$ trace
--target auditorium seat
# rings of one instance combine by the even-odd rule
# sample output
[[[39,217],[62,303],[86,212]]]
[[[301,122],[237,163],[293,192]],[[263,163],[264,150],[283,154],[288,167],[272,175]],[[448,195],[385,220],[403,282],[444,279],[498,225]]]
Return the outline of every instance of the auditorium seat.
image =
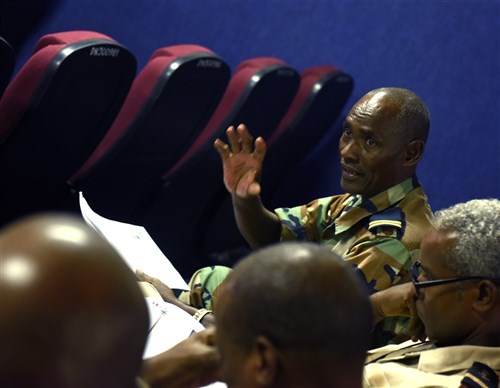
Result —
[[[70,31],[45,35],[39,39],[32,55],[9,84],[0,102],[0,180],[2,187],[0,206],[0,224],[28,213],[56,209],[63,202],[69,191],[67,180],[86,159],[102,138],[110,126],[125,98],[136,72],[136,61],[134,55],[125,47],[106,35],[91,31]]]
[[[155,51],[146,65],[134,81],[123,106],[106,136],[83,166],[71,177],[70,181],[75,191],[82,190],[87,200],[94,210],[105,217],[125,222],[132,222],[131,217],[138,203],[145,199],[160,186],[163,173],[169,169],[187,149],[207,123],[221,99],[231,77],[229,66],[218,56],[207,48],[196,45],[177,45],[159,49]]]
[[[277,128],[266,142],[268,147],[261,180],[263,192],[261,196],[264,204],[268,206],[273,202],[278,202],[275,206],[287,206],[293,204],[286,202],[279,203],[279,199],[273,198],[274,194],[282,181],[288,176],[299,163],[322,139],[333,126],[350,96],[353,88],[353,79],[349,74],[336,67],[329,65],[323,65],[310,68],[302,72],[299,90],[293,102]],[[233,265],[248,247],[246,242],[241,235],[235,222],[231,199],[229,196],[220,203],[206,228],[205,232],[201,239],[201,247],[202,255],[212,264]],[[303,198],[304,203],[314,198]],[[220,228],[224,228],[224,233],[219,233]]]
[[[344,71],[331,65],[324,65],[306,69],[301,75],[301,82],[300,89],[290,108],[277,129],[269,139],[268,145],[269,149],[266,159],[267,167],[263,170],[262,183],[266,189],[262,199],[267,202],[271,201],[275,191],[286,176],[293,173],[293,168],[320,143],[329,130],[334,130],[333,126],[341,113],[351,95],[354,85],[352,77]]]
[[[137,214],[137,222],[146,228],[160,247],[184,276],[189,276],[191,271],[200,264],[196,259],[196,246],[199,235],[208,223],[213,209],[227,194],[223,185],[221,164],[219,156],[212,144],[217,137],[225,138],[225,131],[228,126],[245,123],[255,136],[268,137],[276,128],[292,101],[298,89],[300,77],[296,71],[284,62],[276,58],[263,57],[248,59],[238,66],[218,107],[207,125],[194,143],[175,165],[165,173],[162,188],[156,197],[144,205],[143,209]]]
[[[14,68],[15,62],[15,54],[13,49],[11,46],[4,38],[0,37],[0,98],[2,97],[3,93],[9,82]]]

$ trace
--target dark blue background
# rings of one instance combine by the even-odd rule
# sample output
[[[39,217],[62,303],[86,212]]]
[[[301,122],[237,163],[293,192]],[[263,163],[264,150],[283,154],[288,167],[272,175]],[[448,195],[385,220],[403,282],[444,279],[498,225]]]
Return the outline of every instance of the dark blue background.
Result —
[[[339,66],[353,76],[356,83],[349,107],[368,90],[382,86],[400,86],[412,89],[426,101],[431,113],[431,132],[425,155],[419,169],[419,177],[435,210],[467,199],[485,197],[500,197],[500,80],[500,2],[432,1],[428,2],[364,1],[138,1],[60,0],[55,10],[34,29],[19,51],[17,68],[27,59],[36,40],[43,34],[68,30],[85,29],[98,31],[111,36],[126,46],[136,55],[140,70],[154,50],[163,46],[192,43],[203,45],[215,51],[234,69],[238,63],[250,57],[271,56],[280,58],[299,71],[315,65],[328,64]],[[280,190],[281,205],[292,205],[305,199],[340,192],[337,143],[339,120],[331,133],[293,173]]]

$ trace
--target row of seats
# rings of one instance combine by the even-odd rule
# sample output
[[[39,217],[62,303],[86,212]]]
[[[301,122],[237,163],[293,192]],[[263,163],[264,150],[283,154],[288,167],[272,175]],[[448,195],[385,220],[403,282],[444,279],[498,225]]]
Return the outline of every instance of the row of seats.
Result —
[[[92,207],[103,216],[117,220],[144,225],[159,246],[185,276],[214,253],[237,249],[245,245],[237,231],[229,197],[223,186],[220,159],[213,147],[213,140],[224,135],[227,126],[246,123],[254,136],[263,136],[268,142],[269,150],[263,177],[264,196],[271,197],[285,175],[320,141],[336,120],[352,91],[353,81],[349,74],[331,65],[313,67],[300,74],[281,59],[268,57],[252,58],[240,63],[233,73],[224,59],[205,47],[194,45],[177,45],[157,49],[137,76],[137,62],[132,52],[111,37],[93,31],[71,31],[45,35],[38,42],[31,57],[10,81],[14,60],[8,58],[8,43],[2,44],[2,83],[7,86],[0,100],[0,180],[1,184],[0,225],[29,213],[48,210],[78,211],[77,193],[81,190]]]

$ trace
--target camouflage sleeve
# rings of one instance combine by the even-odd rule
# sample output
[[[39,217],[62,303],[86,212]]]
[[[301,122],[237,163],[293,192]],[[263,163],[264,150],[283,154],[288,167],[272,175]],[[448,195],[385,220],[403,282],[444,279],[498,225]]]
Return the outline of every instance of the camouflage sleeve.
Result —
[[[200,308],[204,308],[212,310],[220,290],[220,286],[232,270],[231,268],[218,265],[216,266],[204,267],[196,271],[192,276],[189,282],[190,291],[184,291],[180,294],[178,299],[182,302],[193,307]]]
[[[372,239],[353,245],[344,256],[344,260],[352,264],[365,283],[370,293],[380,291],[398,283],[405,276],[411,265],[411,254],[400,240],[389,237]]]
[[[321,242],[321,235],[325,225],[325,221],[327,217],[328,205],[331,200],[330,198],[323,198],[312,201],[308,204],[289,208],[278,208],[274,210],[281,222],[281,241],[310,241]]]
[[[383,239],[377,238],[369,242],[362,243],[352,247],[352,248],[346,256],[345,260],[352,263],[355,269],[371,294],[380,291],[398,283],[402,280],[407,281],[405,279],[411,264],[411,254],[401,241],[395,238],[388,237]],[[373,333],[373,341],[376,346],[381,346],[390,343],[399,343],[410,338],[408,327],[409,318],[405,317],[387,317],[377,324]]]
[[[275,209],[275,212],[278,216],[280,220],[281,224],[281,234],[280,241],[292,241],[296,240],[301,241],[306,241],[308,240],[306,232],[301,215],[303,206],[299,206],[291,208],[281,208]]]

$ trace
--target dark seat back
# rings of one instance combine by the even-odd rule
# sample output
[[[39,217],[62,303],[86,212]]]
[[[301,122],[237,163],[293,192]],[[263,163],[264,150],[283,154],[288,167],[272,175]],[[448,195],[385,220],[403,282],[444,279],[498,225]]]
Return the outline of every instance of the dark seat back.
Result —
[[[293,174],[295,167],[317,146],[333,127],[351,95],[354,85],[352,77],[344,71],[334,66],[325,65],[311,68],[304,71],[301,76],[301,86],[293,103],[277,129],[270,138],[268,143],[269,149],[266,160],[266,166],[262,176],[262,184],[266,189],[263,195],[263,200],[267,203],[272,199],[276,190],[287,175]]]
[[[212,215],[212,210],[227,194],[223,184],[221,162],[219,156],[213,147],[213,141],[218,137],[225,138],[225,131],[228,126],[246,123],[254,135],[267,137],[276,128],[289,106],[298,88],[300,76],[297,72],[281,60],[274,58],[254,58],[243,62],[238,66],[222,99],[213,116],[196,141],[184,155],[164,176],[163,186],[157,197],[145,204],[144,209],[137,217],[137,222],[145,226],[160,247],[186,276],[199,264],[195,260],[198,235]]]
[[[353,79],[349,74],[333,66],[325,65],[311,68],[304,71],[301,75],[301,81],[299,90],[286,114],[267,142],[268,149],[261,178],[263,203],[268,206],[272,202],[276,202],[273,196],[280,184],[288,175],[293,173],[295,167],[321,140],[333,126],[350,96],[353,88]],[[214,211],[214,215],[206,226],[206,232],[202,234],[201,249],[201,256],[206,257],[210,264],[233,265],[249,247],[238,230],[234,217],[231,198],[227,197]],[[292,204],[281,202],[276,206],[286,206]],[[305,198],[305,202],[314,198]],[[219,232],[223,227],[224,233]]]
[[[134,82],[124,104],[107,135],[88,160],[70,180],[77,190],[82,190],[95,211],[106,217],[123,221],[131,221],[131,217],[138,203],[147,198],[152,189],[160,186],[162,176],[179,158],[206,125],[218,104],[228,84],[230,76],[229,66],[217,55],[205,47],[194,45],[179,45],[157,49]]]
[[[12,81],[0,101],[0,180],[2,184],[2,200],[0,204],[0,221],[4,222],[31,212],[57,208],[68,193],[67,180],[87,158],[109,128],[123,102],[136,72],[136,60],[127,48],[106,35],[89,31],[71,31],[46,35],[39,40],[31,57]]]

